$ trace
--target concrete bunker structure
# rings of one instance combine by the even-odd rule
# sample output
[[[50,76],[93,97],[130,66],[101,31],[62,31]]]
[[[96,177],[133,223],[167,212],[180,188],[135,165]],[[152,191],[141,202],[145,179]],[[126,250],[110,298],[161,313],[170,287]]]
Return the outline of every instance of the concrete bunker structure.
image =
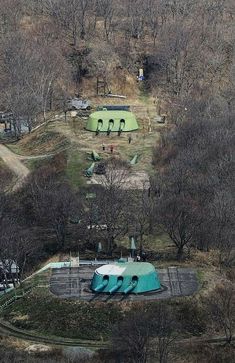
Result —
[[[103,265],[95,270],[91,284],[91,288],[94,292],[99,293],[107,293],[111,294],[118,293],[128,294],[132,293],[137,294],[145,293],[151,291],[160,290],[161,286],[156,269],[153,265],[147,262],[124,262],[120,261],[115,263],[107,265]]]
[[[102,109],[104,110],[94,112],[90,115],[86,125],[86,130],[96,132],[97,135],[101,132],[105,132],[109,135],[112,132],[117,132],[120,134],[123,132],[128,132],[137,130],[139,127],[135,116],[132,112],[123,110],[112,110]]]

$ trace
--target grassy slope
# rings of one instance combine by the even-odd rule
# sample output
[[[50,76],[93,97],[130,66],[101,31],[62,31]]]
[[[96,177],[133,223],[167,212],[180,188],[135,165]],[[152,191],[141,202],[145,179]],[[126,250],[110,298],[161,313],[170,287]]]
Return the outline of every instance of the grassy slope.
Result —
[[[14,175],[11,171],[6,165],[0,157],[0,182],[1,190],[8,190],[8,189],[12,184],[14,180]]]
[[[64,149],[66,149],[69,145],[68,140],[62,135],[50,129],[50,123],[47,127],[42,127],[31,134],[24,136],[20,141],[7,145],[14,153],[27,156],[35,156],[49,154],[53,154],[59,152]]]
[[[54,296],[45,288],[38,288],[28,295],[19,300],[10,307],[4,311],[4,317],[16,326],[27,330],[34,331],[47,335],[51,335],[72,338],[92,339],[97,340],[107,337],[110,332],[111,326],[119,319],[120,315],[118,305],[111,304],[104,304],[86,303],[74,300],[59,299]]]
[[[96,302],[92,302],[88,303],[73,299],[68,300],[58,298],[51,294],[47,287],[42,287],[42,285],[48,284],[49,274],[44,273],[42,276],[38,275],[35,279],[40,281],[41,287],[33,289],[32,292],[17,301],[3,311],[3,317],[16,327],[22,329],[47,336],[55,336],[75,339],[98,340],[104,340],[108,339],[112,327],[123,315],[127,308],[135,308],[135,304],[124,303],[120,304],[108,302],[104,303]],[[217,280],[216,272],[208,274],[206,272],[206,266],[204,266],[205,272],[201,277],[204,283],[201,287],[199,293],[190,297],[172,299],[165,302],[174,305],[180,315],[183,313],[184,319],[186,325],[187,335],[198,335],[205,331],[201,327],[204,318],[203,312],[198,304],[198,297],[203,294],[207,294],[208,288],[208,283],[211,283],[211,279]],[[148,306],[155,303],[147,302]],[[26,285],[31,284],[29,279]],[[193,328],[190,326],[193,322]]]
[[[72,186],[76,188],[80,186],[85,186],[86,184],[86,180],[84,176],[83,176],[85,168],[87,167],[87,162],[85,158],[85,155],[80,152],[78,148],[79,147],[74,146],[68,153],[66,175],[70,182]]]
[[[110,143],[114,145],[114,155],[128,161],[132,159],[135,154],[140,155],[139,162],[131,169],[134,171],[145,171],[151,174],[152,168],[151,162],[152,148],[159,139],[159,127],[155,125],[152,133],[148,133],[148,115],[152,120],[155,114],[152,97],[142,92],[139,96],[124,101],[125,104],[129,103],[138,108],[134,111],[136,114],[140,128],[138,132],[131,133],[132,137],[132,143],[128,145],[128,138],[129,134],[122,134],[121,137],[111,134],[108,138],[106,134],[102,134],[96,137],[94,133],[87,132],[85,129],[86,119],[76,117],[75,119],[68,116],[66,122],[62,119],[48,123],[30,134],[25,136],[20,141],[7,145],[11,150],[18,154],[27,156],[50,155],[66,150],[68,160],[66,174],[72,185],[75,187],[86,184],[86,178],[83,177],[84,171],[91,163],[87,158],[87,154],[95,149],[105,159],[110,157],[109,147]],[[112,100],[96,97],[93,101],[94,110],[98,103],[105,104],[122,103],[123,101],[110,99]],[[32,170],[44,164],[44,160],[25,160],[26,165]],[[102,142],[107,146],[105,154],[102,151]],[[138,89],[138,85],[134,85]]]

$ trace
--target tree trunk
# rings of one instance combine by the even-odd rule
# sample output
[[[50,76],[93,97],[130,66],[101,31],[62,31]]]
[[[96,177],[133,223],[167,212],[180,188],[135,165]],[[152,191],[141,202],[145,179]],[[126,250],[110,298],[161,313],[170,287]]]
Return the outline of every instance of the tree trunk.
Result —
[[[114,242],[114,238],[112,235],[109,239],[108,253],[110,257],[111,255],[112,257],[113,249]]]
[[[177,247],[177,260],[181,260],[183,256],[183,246],[181,245]]]

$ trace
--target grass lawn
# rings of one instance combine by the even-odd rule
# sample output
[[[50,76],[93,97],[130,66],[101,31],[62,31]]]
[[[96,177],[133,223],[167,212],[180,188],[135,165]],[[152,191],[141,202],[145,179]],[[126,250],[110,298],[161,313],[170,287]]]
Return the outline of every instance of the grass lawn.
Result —
[[[53,158],[49,157],[47,158],[31,159],[24,160],[24,163],[29,170],[33,172],[33,171],[38,169],[39,168],[43,166],[47,163]]]
[[[50,123],[46,128],[42,127],[34,132],[30,134],[25,135],[22,139],[16,142],[7,145],[10,150],[15,153],[20,155],[27,156],[34,156],[57,153],[69,147],[69,141],[62,135],[50,128]]]
[[[167,234],[162,232],[159,232],[154,235],[144,236],[143,239],[143,249],[150,250],[152,250],[156,252],[164,250],[168,248],[170,248],[174,247],[173,243],[172,242]],[[120,242],[119,243],[126,248],[130,248],[130,242],[128,237],[127,237]],[[136,244],[137,250],[140,246],[140,242],[138,240]]]
[[[148,133],[146,120],[138,120],[140,129],[138,131],[134,131],[130,133],[124,133],[119,136],[115,133],[108,136],[106,133],[102,133],[97,136],[93,133],[85,130],[86,120],[78,117],[74,119],[68,119],[67,123],[60,121],[50,124],[50,130],[63,134],[72,144],[72,148],[78,150],[81,161],[85,163],[85,168],[89,166],[89,161],[86,162],[87,154],[93,150],[99,153],[102,158],[106,159],[111,156],[109,147],[112,143],[114,147],[114,156],[130,162],[136,153],[140,156],[138,163],[133,168],[134,171],[143,171],[152,172],[152,150],[160,138],[160,130],[157,125],[153,125],[153,132]],[[128,143],[128,138],[131,134],[132,140],[131,144]],[[102,149],[102,143],[107,147],[104,153]],[[72,154],[71,161],[76,160],[72,152]]]
[[[66,171],[66,175],[70,182],[73,187],[77,188],[86,185],[86,179],[84,176],[84,170],[92,163],[88,161],[85,156],[83,152],[82,154],[81,152],[77,146],[75,146],[69,151],[68,155]]]
[[[169,247],[172,248],[174,245],[171,240],[169,236],[165,233],[163,232],[159,232],[154,235],[155,236],[150,236],[147,238],[145,238],[146,240],[144,244],[147,246],[145,247],[153,250],[157,252],[160,250],[164,250]]]
[[[140,104],[146,104],[150,103],[150,94],[146,88],[145,86],[145,82],[141,82],[140,80],[139,86],[140,94],[139,93],[139,98]]]
[[[151,174],[153,170],[152,163],[152,149],[158,141],[160,136],[160,132],[154,125],[152,134],[147,132],[147,121],[143,119],[138,119],[140,130],[131,133],[132,139],[131,145],[128,142],[129,133],[124,133],[119,137],[116,133],[109,136],[105,134],[96,135],[85,130],[86,120],[78,117],[74,119],[69,117],[67,122],[60,120],[50,123],[40,128],[31,134],[25,135],[22,139],[17,142],[9,144],[8,147],[16,154],[28,156],[51,155],[66,151],[68,158],[66,170],[66,174],[71,183],[75,188],[86,185],[87,180],[84,176],[84,170],[89,167],[91,163],[87,158],[88,154],[93,150],[99,153],[104,160],[111,156],[109,146],[114,144],[114,156],[118,157],[124,160],[129,161],[138,153],[139,159],[136,165],[132,167],[132,172],[146,172]],[[44,164],[44,160],[30,160],[24,160],[30,170],[34,170]],[[106,146],[106,150],[103,153],[102,146],[103,142]]]
[[[15,177],[13,173],[11,171],[3,161],[0,157],[0,182],[3,190],[7,190],[13,182]]]

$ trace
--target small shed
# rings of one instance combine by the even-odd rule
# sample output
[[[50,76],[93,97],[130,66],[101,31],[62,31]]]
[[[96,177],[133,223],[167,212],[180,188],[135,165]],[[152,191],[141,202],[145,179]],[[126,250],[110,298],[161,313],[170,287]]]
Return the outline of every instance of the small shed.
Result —
[[[161,286],[156,269],[153,265],[147,262],[126,262],[120,261],[115,263],[102,266],[96,269],[92,279],[91,288],[94,292],[101,293],[122,293],[126,294],[131,293],[135,293],[135,294],[148,292],[150,291],[159,290]]]
[[[90,115],[86,125],[86,129],[97,133],[102,132],[108,132],[106,133],[115,132],[128,132],[133,131],[138,129],[138,124],[135,116],[132,112],[121,110],[110,110],[104,109],[101,111],[96,111]]]

